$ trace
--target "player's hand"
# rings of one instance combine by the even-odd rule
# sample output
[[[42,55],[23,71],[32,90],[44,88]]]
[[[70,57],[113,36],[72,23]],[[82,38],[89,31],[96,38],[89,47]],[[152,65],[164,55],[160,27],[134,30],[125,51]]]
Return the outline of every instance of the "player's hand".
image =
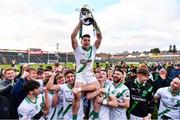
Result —
[[[25,71],[24,70],[22,77],[22,78],[26,78],[29,74],[29,72]]]
[[[143,120],[151,120],[151,114],[150,113],[145,117],[144,116]]]
[[[58,74],[55,70],[54,72],[50,72],[49,75],[53,77],[54,77]]]
[[[105,93],[105,89],[104,88],[100,88],[101,93]]]
[[[72,92],[75,94],[79,93],[78,88],[74,88],[73,87]]]
[[[79,24],[81,27],[83,24],[83,23],[80,19]]]
[[[102,104],[103,100],[103,98],[98,96],[96,99],[96,102],[100,104]]]
[[[75,101],[79,99],[80,98],[80,94],[78,90],[78,88],[73,88],[72,91],[74,95]]]
[[[49,93],[48,89],[46,88],[48,87],[43,87],[43,91],[47,94]]]
[[[23,70],[25,71],[29,69],[30,65],[28,64],[23,64],[22,67]]]
[[[162,80],[166,79],[166,75],[164,74],[159,76],[162,78],[160,79],[164,79]]]

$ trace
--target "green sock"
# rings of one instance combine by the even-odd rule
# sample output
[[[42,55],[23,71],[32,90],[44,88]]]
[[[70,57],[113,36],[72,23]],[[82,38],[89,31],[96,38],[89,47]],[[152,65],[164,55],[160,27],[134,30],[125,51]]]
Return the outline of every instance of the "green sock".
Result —
[[[73,115],[73,120],[77,120],[77,115]]]
[[[94,118],[98,118],[99,117],[99,113],[94,111],[94,115],[93,113]]]

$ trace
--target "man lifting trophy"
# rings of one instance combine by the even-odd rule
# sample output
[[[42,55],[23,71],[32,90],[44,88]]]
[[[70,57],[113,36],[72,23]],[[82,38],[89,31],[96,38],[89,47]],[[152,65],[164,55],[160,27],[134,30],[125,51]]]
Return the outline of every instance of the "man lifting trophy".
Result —
[[[88,6],[89,5],[84,4],[86,5],[82,5],[84,6],[79,9],[75,9],[80,12],[79,18],[83,25],[82,25],[79,32],[79,38],[83,37],[82,36],[83,26],[84,25],[87,26],[94,24],[95,21],[94,20],[92,13],[93,9],[89,9]],[[96,30],[94,26],[93,27],[93,32],[96,33]]]
[[[86,92],[86,94],[87,96],[96,90],[100,88],[100,85],[95,76],[93,72],[93,67],[96,51],[99,47],[101,43],[102,37],[101,31],[92,15],[91,11],[87,8],[87,5],[84,5],[80,10],[80,20],[78,24],[73,31],[71,35],[72,48],[74,49],[76,64],[76,77],[74,86],[73,90],[74,96],[75,94],[75,99],[72,106],[73,106],[73,119],[81,119],[82,115],[78,113],[80,112],[81,113],[83,109],[82,109],[80,103],[81,105],[83,101],[81,96],[81,92]],[[82,26],[85,25],[92,25],[96,34],[96,38],[95,42],[91,47],[90,42],[90,38],[91,38],[89,34],[86,34],[82,35]],[[76,38],[78,31],[81,35],[80,36],[82,46],[78,45],[78,42]]]

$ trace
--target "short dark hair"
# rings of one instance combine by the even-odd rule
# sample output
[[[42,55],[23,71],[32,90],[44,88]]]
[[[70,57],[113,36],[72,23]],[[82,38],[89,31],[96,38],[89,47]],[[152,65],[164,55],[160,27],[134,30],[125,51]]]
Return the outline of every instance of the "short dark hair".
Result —
[[[28,72],[34,71],[37,71],[35,68],[31,67],[26,70]]]
[[[61,65],[57,62],[53,64],[55,65],[53,66],[59,67]]]
[[[124,76],[124,71],[120,69],[122,68],[119,67],[118,68],[114,70],[114,72],[117,71],[121,72]]]
[[[52,66],[46,66],[45,70],[46,69],[48,69],[48,71],[51,71],[52,70]]]
[[[132,73],[137,74],[137,70],[138,69],[134,68],[129,71]]]
[[[65,78],[67,75],[68,74],[70,74],[68,73],[74,74],[74,71],[72,70],[67,70],[64,74]]]
[[[38,74],[36,75],[42,75],[44,71],[42,68],[38,68],[36,73]]]
[[[145,76],[149,76],[149,71],[143,68],[140,68],[137,73],[137,74],[141,74]]]
[[[90,35],[88,34],[84,34],[81,38],[82,40],[85,36],[86,37],[90,38]]]
[[[39,82],[34,80],[31,80],[27,82],[23,87],[25,93],[28,94],[29,92],[30,91],[34,91],[32,90],[36,89],[40,87],[40,83]]]

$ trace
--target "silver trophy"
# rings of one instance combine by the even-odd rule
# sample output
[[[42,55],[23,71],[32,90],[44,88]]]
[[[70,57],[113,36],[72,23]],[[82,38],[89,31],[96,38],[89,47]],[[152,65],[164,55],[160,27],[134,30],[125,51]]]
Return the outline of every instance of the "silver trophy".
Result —
[[[80,12],[79,20],[80,19],[84,25],[88,26],[92,24],[93,24],[94,20],[92,13],[92,11],[95,11],[93,9],[89,9],[87,4],[83,5],[81,8],[75,10]]]
[[[92,13],[92,11],[95,11],[93,9],[89,9],[87,4],[84,5],[80,8],[75,10],[80,12],[79,19],[82,21],[83,25],[88,26],[93,24],[94,23],[94,19]],[[83,27],[80,28],[79,37],[83,36],[82,35],[82,33]],[[94,32],[94,27],[93,30]]]

